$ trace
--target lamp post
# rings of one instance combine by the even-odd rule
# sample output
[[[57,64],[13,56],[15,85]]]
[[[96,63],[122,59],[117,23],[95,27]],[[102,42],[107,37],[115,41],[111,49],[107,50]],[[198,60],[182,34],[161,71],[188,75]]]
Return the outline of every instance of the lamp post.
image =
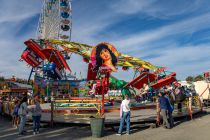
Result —
[[[47,83],[46,81],[47,87],[47,97],[49,97],[49,80],[47,78]]]

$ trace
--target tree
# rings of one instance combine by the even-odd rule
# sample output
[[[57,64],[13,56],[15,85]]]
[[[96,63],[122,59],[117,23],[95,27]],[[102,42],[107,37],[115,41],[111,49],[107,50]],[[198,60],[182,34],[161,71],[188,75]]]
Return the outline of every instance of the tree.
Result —
[[[0,76],[0,80],[1,82],[5,81],[5,78],[2,76]]]
[[[188,76],[185,80],[189,83],[193,82],[194,81],[194,77],[192,76]]]
[[[194,78],[195,83],[196,81],[200,81],[205,80],[203,76],[201,75],[199,75]]]

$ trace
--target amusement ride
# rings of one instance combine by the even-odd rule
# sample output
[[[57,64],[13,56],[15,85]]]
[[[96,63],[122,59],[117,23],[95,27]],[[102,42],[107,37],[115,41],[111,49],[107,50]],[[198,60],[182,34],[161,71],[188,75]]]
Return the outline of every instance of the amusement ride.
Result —
[[[29,78],[30,80],[32,72],[35,72],[35,75],[42,77],[46,79],[63,80],[67,80],[66,72],[71,72],[71,70],[66,61],[66,60],[70,59],[69,54],[74,53],[82,56],[84,61],[88,63],[90,60],[91,51],[94,47],[88,45],[74,42],[70,42],[71,38],[72,22],[72,17],[71,0],[44,0],[42,10],[39,21],[37,33],[37,39],[31,39],[25,42],[25,44],[27,47],[22,54],[21,58],[27,62],[32,68]],[[175,81],[175,73],[170,74],[167,76],[165,72],[165,68],[160,68],[151,64],[151,63],[145,61],[128,55],[119,53],[117,65],[119,67],[126,71],[130,68],[134,69],[136,78],[133,84],[127,84],[127,86],[138,85],[133,87],[142,88],[144,83],[151,85],[155,88],[166,85]],[[143,69],[154,71],[151,73],[148,71],[142,75]],[[111,82],[116,82],[116,79],[110,78]],[[141,76],[137,76],[138,73]],[[136,82],[140,80],[142,82]]]
[[[94,71],[93,58],[92,54],[94,49],[97,49],[97,46],[92,46],[71,41],[72,21],[72,15],[71,0],[44,0],[38,26],[36,39],[30,39],[24,42],[26,47],[21,56],[21,59],[25,61],[32,69],[29,78],[29,80],[34,72],[34,94],[41,96],[51,96],[52,94],[58,96],[59,92],[66,93],[71,100],[57,101],[56,107],[73,107],[72,105],[78,104],[77,105],[76,109],[73,109],[74,114],[79,114],[81,106],[83,108],[87,107],[91,108],[93,104],[96,109],[98,114],[104,115],[105,110],[103,105],[110,102],[110,98],[104,100],[104,96],[108,91],[111,84],[115,86],[115,90],[121,90],[120,94],[131,94],[132,89],[134,91],[142,89],[145,84],[148,85],[152,96],[156,96],[155,91],[167,85],[170,85],[176,81],[176,72],[167,72],[165,67],[158,67],[148,62],[141,59],[117,52],[117,61],[115,66],[119,68],[120,67],[125,71],[132,68],[135,72],[134,79],[128,82],[121,80],[119,80],[111,75],[111,70],[101,67],[98,71]],[[82,56],[85,63],[88,63],[87,79],[81,81],[77,79],[69,80],[69,76],[72,72],[67,62],[70,61],[70,57],[72,53]],[[95,94],[102,95],[101,101],[91,98],[86,87],[88,82],[96,84]],[[67,91],[57,91],[61,87],[67,87]],[[114,48],[110,43],[102,43],[102,45],[112,46]],[[79,83],[83,81],[83,87],[82,90]],[[132,97],[137,98],[135,92]],[[65,84],[69,82],[70,80],[70,84]],[[83,92],[82,97],[81,92]]]

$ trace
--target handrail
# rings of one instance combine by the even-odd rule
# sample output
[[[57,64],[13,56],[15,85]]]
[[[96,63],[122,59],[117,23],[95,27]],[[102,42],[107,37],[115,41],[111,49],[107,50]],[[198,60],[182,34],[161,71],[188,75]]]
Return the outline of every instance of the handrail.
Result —
[[[88,119],[92,116],[100,116],[101,114],[101,102],[100,100],[96,100],[90,99],[92,100],[55,100],[54,103],[54,116],[63,116],[65,120],[66,119],[69,119],[66,117],[70,116],[74,116],[77,119],[84,119],[84,118]],[[61,115],[62,114],[58,114],[58,111],[64,111],[65,113]],[[86,112],[90,112],[88,111],[93,112],[94,110],[94,113],[90,114]],[[83,116],[83,118],[78,118],[79,116]],[[62,106],[62,104],[65,105],[67,106]],[[88,110],[89,109],[91,110]]]

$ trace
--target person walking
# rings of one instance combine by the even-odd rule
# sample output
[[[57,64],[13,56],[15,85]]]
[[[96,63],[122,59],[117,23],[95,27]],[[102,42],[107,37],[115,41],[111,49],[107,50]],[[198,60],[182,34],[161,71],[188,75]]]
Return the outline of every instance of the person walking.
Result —
[[[41,117],[42,109],[40,105],[40,101],[38,96],[36,96],[35,99],[34,103],[35,103],[31,110],[32,114],[33,124],[33,135],[39,134],[40,122]]]
[[[171,126],[168,119],[169,116],[168,116],[170,105],[169,100],[165,95],[165,94],[164,90],[160,90],[158,96],[159,94],[159,98],[158,100],[161,114],[163,121],[163,126],[166,128],[170,129],[171,127]]]
[[[128,94],[125,94],[125,99],[122,101],[121,106],[120,116],[121,118],[120,122],[120,126],[117,134],[115,135],[122,135],[122,131],[124,126],[125,120],[126,122],[126,127],[127,135],[131,134],[130,133],[130,114],[131,116],[130,107],[130,100]]]
[[[21,102],[20,107],[18,111],[18,114],[20,118],[19,130],[18,128],[19,132],[18,130],[20,136],[23,135],[24,135],[25,130],[26,116],[28,112],[27,103],[27,96],[24,96]]]
[[[48,96],[45,96],[44,101],[46,103],[48,103]]]
[[[169,91],[167,92],[166,92],[165,96],[168,100],[169,104],[168,112],[167,116],[168,114],[168,119],[170,124],[170,128],[172,128],[174,125],[174,120],[172,114],[174,110],[174,106],[171,102],[175,101],[173,100],[173,96],[172,98],[170,93],[172,92]]]

